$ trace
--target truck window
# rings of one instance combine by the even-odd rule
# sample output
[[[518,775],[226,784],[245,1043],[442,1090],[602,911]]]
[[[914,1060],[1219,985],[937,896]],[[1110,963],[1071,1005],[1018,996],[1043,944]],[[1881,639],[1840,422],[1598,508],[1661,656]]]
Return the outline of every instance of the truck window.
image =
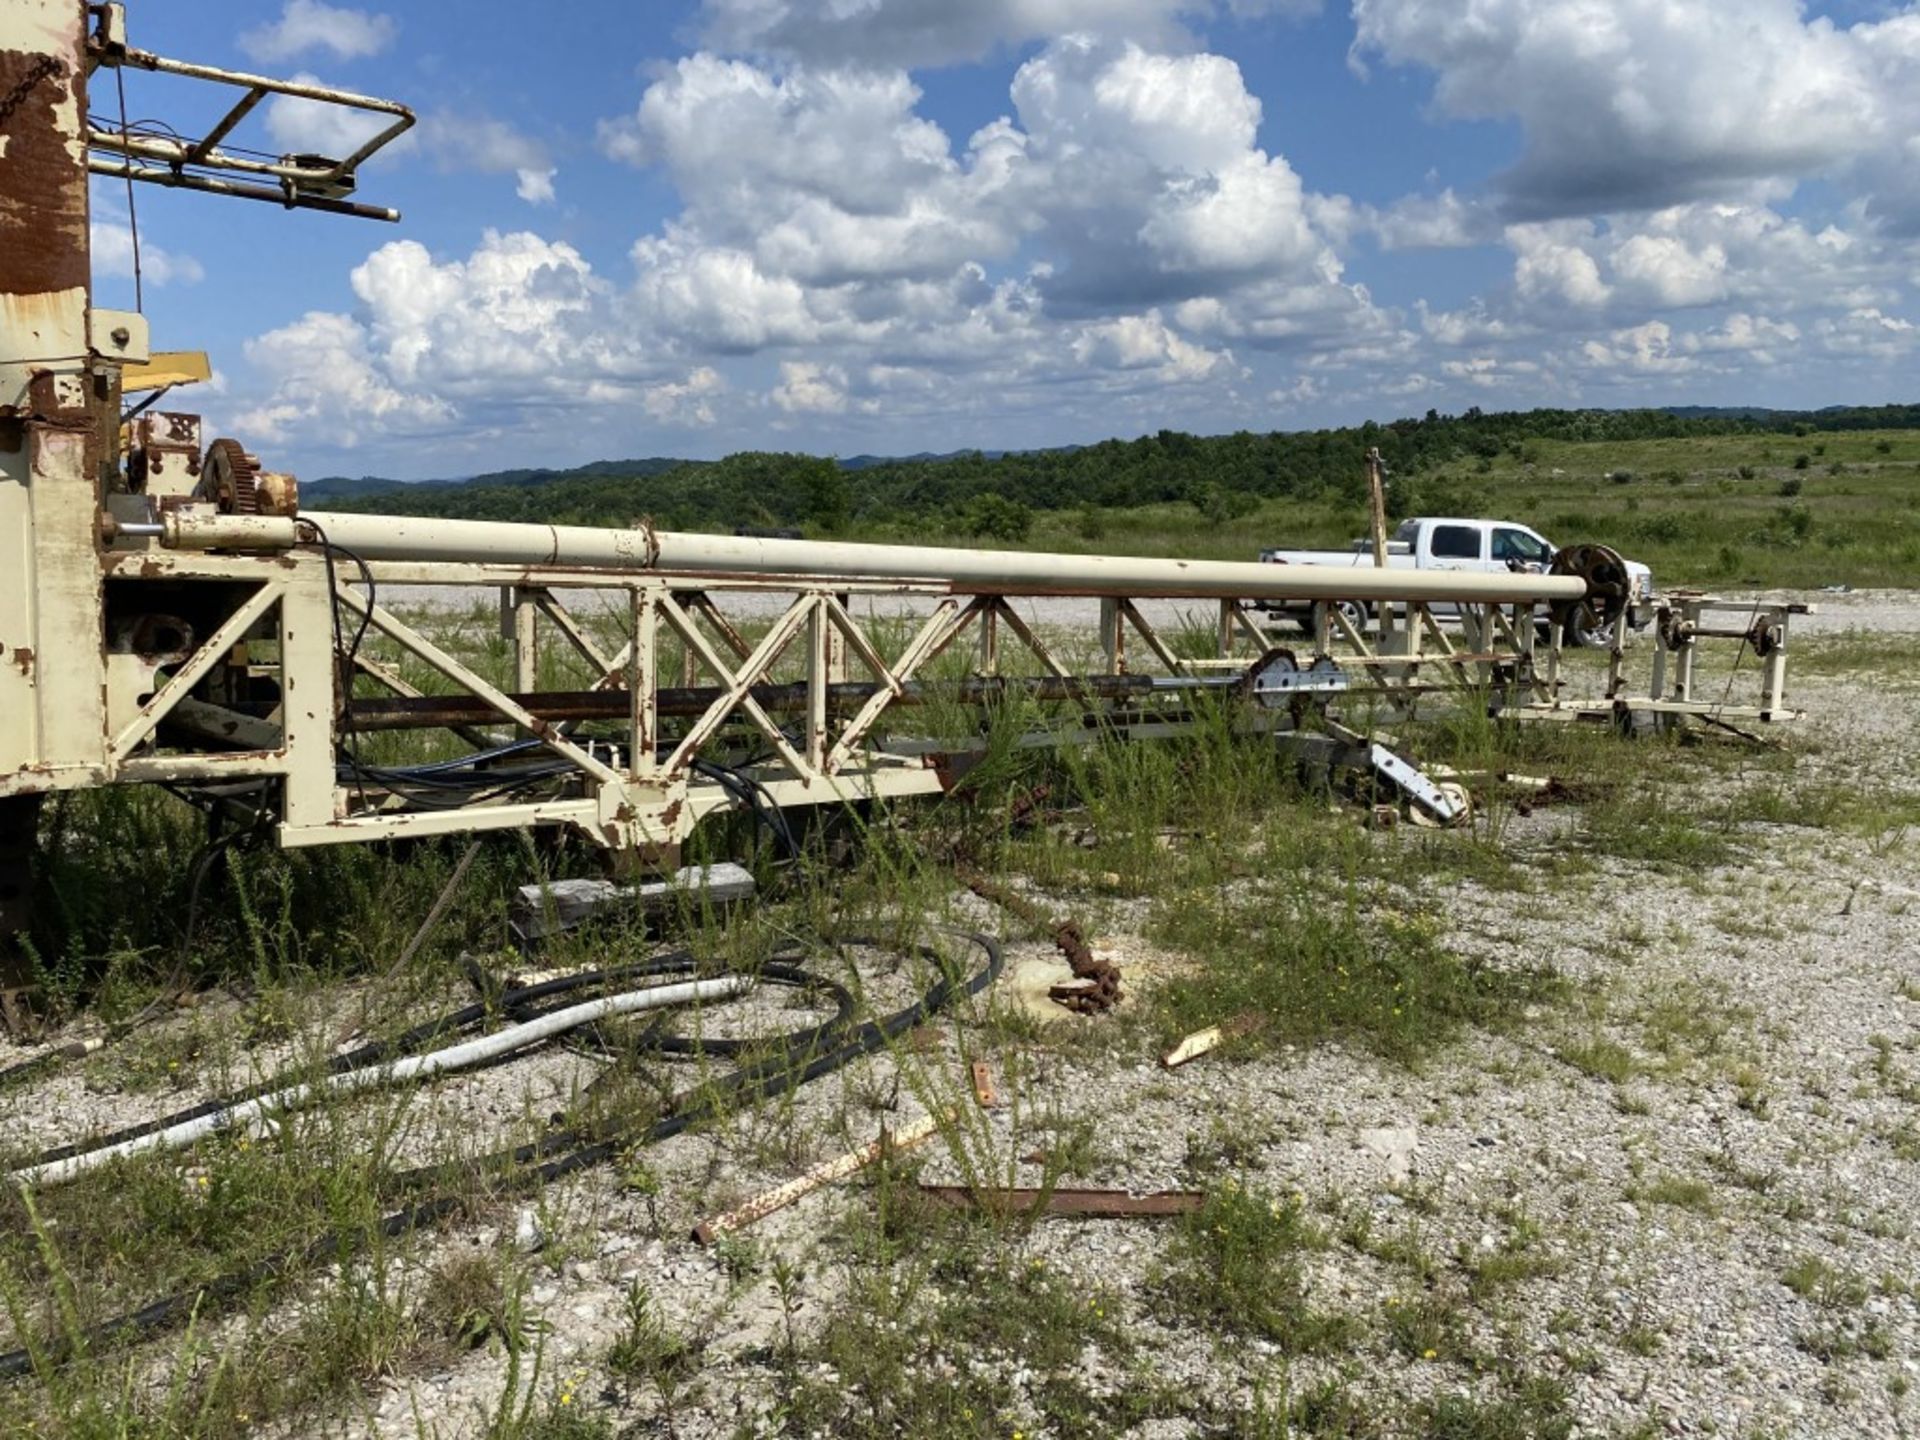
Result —
[[[1550,548],[1541,540],[1527,532],[1509,527],[1499,527],[1493,532],[1492,559],[1499,562],[1516,561],[1527,563],[1546,564],[1551,556]]]
[[[1479,560],[1482,556],[1481,532],[1469,526],[1442,525],[1434,527],[1430,543],[1430,554],[1437,559]]]
[[[1390,538],[1395,542],[1406,543],[1411,547],[1417,544],[1420,522],[1416,519],[1409,519],[1402,522]]]

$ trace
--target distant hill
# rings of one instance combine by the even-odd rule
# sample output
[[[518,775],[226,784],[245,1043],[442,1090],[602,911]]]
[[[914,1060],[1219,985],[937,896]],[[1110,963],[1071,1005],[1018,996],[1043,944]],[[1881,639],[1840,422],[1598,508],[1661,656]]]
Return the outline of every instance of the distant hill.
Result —
[[[819,533],[842,533],[850,526],[915,525],[927,519],[948,530],[1017,538],[1034,511],[1095,510],[1188,501],[1209,517],[1225,520],[1278,496],[1364,501],[1365,452],[1378,446],[1395,477],[1395,504],[1441,503],[1430,478],[1462,463],[1484,469],[1502,455],[1524,459],[1532,441],[1629,442],[1686,437],[1873,429],[1920,429],[1920,404],[1788,412],[1755,407],[1675,407],[1667,409],[1441,413],[1330,430],[1199,436],[1168,430],[1130,440],[1035,451],[964,451],[891,458],[863,455],[840,461],[809,455],[747,452],[708,462],[652,458],[600,462],[564,470],[509,469],[463,480],[403,484],[374,477],[323,480],[302,488],[314,509],[345,503],[366,512],[598,526],[628,526],[643,518],[677,530],[807,527]]]
[[[1663,407],[1663,413],[1685,419],[1722,419],[1767,422],[1786,412],[1759,407],[1670,406]]]
[[[842,458],[838,462],[843,469],[857,471],[885,465],[935,463],[971,458],[999,460],[1011,455],[1071,453],[1085,447],[1069,445],[1038,450],[988,450],[968,449],[942,453],[920,452],[905,456],[880,456],[865,454]]]
[[[462,477],[408,482],[379,477],[326,477],[301,484],[303,503],[317,507],[349,500],[357,502],[372,496],[421,487],[430,488],[462,485],[539,486],[558,479],[657,475],[679,467],[704,463],[668,457],[651,457],[634,459],[597,461],[569,469],[533,468],[511,469]]]

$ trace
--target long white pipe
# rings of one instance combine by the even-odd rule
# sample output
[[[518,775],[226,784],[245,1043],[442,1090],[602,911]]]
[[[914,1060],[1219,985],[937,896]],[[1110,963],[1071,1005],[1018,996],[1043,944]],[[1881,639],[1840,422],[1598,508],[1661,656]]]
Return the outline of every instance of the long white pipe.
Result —
[[[62,1183],[119,1158],[153,1150],[182,1148],[218,1131],[240,1128],[253,1135],[264,1129],[272,1113],[299,1109],[317,1099],[467,1069],[589,1023],[614,1016],[690,1002],[738,996],[755,984],[750,976],[728,977],[663,985],[588,1001],[439,1051],[333,1075],[317,1082],[303,1083],[116,1144],[12,1172],[13,1182],[30,1186]]]
[[[962,593],[1295,600],[1443,600],[1498,603],[1583,599],[1588,589],[1581,579],[1546,575],[1230,562],[735,537],[656,531],[311,512],[301,515],[336,545],[370,561],[463,563],[710,574],[865,577],[943,583]],[[177,513],[165,517],[165,544],[183,548],[284,548],[299,542],[299,521]]]

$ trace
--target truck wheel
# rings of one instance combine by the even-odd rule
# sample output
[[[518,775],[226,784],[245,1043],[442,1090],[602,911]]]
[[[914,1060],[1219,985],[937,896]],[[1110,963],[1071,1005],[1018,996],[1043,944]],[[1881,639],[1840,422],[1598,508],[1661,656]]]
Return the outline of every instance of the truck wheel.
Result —
[[[1328,604],[1335,605],[1344,619],[1358,634],[1367,634],[1371,619],[1370,607],[1362,602],[1344,600],[1333,602],[1317,602],[1310,614],[1309,633],[1317,634],[1322,612]]]
[[[1618,619],[1589,626],[1576,608],[1575,614],[1569,617],[1564,627],[1564,643],[1570,648],[1612,649],[1619,626]]]

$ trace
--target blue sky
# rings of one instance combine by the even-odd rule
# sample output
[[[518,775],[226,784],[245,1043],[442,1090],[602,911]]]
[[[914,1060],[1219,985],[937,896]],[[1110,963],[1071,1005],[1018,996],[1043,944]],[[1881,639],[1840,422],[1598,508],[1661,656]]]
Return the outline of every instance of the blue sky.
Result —
[[[1865,403],[1914,398],[1916,234],[1920,225],[1920,6],[1850,0],[1202,0],[590,0],[552,6],[199,2],[131,7],[132,42],[163,54],[324,81],[409,103],[421,120],[402,152],[363,171],[360,198],[403,210],[397,227],[142,188],[135,196],[156,345],[210,350],[219,382],[196,398],[214,425],[296,473],[437,476],[620,456],[790,448],[842,454],[1058,444],[1156,430],[1292,429],[1472,406]],[[96,275],[102,304],[131,303],[124,186],[96,184]],[[352,140],[327,115],[264,106],[237,139],[263,150],[337,151]],[[214,105],[193,83],[128,72],[129,115],[191,126]],[[96,114],[118,109],[111,87],[96,88]]]

